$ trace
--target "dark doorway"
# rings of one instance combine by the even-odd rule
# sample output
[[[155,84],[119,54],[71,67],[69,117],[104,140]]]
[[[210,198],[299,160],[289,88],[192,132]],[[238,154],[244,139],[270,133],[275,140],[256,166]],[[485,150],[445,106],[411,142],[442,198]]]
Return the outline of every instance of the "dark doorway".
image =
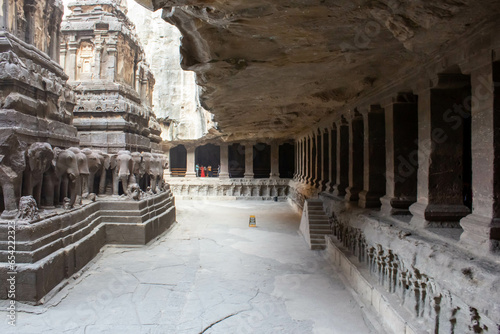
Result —
[[[186,148],[182,144],[170,149],[170,162],[172,177],[185,177],[186,172],[187,154]]]
[[[295,153],[293,144],[286,143],[279,146],[279,168],[280,178],[293,178],[294,170],[294,155]]]
[[[208,176],[212,175],[214,177],[218,177],[218,167],[220,164],[220,147],[212,144],[207,144],[196,148],[195,153],[195,164],[200,166],[209,167]],[[211,173],[209,172],[211,168]]]
[[[259,143],[253,146],[253,162],[254,178],[269,178],[270,174],[271,166],[271,150],[269,145],[263,143]]]

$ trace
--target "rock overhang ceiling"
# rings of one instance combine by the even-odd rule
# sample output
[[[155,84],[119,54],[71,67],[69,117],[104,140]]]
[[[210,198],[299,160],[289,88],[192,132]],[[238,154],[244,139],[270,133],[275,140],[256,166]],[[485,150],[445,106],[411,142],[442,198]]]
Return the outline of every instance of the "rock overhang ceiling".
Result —
[[[446,48],[462,35],[481,24],[498,19],[500,6],[497,0],[474,1],[470,0],[415,1],[377,0],[372,1],[318,0],[273,1],[269,0],[135,0],[151,10],[163,9],[163,18],[178,28],[183,35],[181,50],[183,69],[196,71],[198,84],[202,87],[201,101],[204,107],[212,112],[221,132],[228,140],[289,137],[302,131],[340,110],[347,104],[409,72],[418,71],[420,65],[433,58],[438,50]]]

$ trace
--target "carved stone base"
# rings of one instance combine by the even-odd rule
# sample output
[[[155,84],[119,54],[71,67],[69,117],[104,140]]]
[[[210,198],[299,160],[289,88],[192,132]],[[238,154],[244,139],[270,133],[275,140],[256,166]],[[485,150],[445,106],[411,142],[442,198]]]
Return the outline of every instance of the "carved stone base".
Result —
[[[381,208],[381,212],[388,215],[409,215],[410,213],[409,207],[414,203],[415,203],[416,199],[400,198],[384,196],[380,198],[382,204]]]
[[[380,196],[381,198],[382,194],[378,193],[370,192],[364,190],[364,191],[360,192],[359,195],[359,199],[358,203],[359,207],[364,208],[377,208],[381,206]]]
[[[496,253],[500,253],[500,219],[498,218],[485,217],[474,214],[470,214],[462,219],[460,223],[464,231],[460,237],[460,242],[468,247],[479,250],[485,254]]]
[[[410,224],[418,228],[435,227],[460,227],[459,220],[467,215],[471,212],[465,205],[438,205],[419,203],[418,202],[411,205],[409,209],[413,216]]]
[[[31,224],[23,222],[16,225],[16,262],[17,280],[16,299],[20,301],[37,302],[64,280],[80,270],[99,253],[100,249],[107,243],[144,245],[170,227],[176,221],[175,205],[172,193],[168,191],[137,201],[123,200],[106,197],[94,202],[61,214],[54,212],[47,217]],[[9,273],[7,238],[9,226],[7,221],[0,221],[0,280],[5,282]],[[7,299],[7,290],[0,290],[0,299]]]

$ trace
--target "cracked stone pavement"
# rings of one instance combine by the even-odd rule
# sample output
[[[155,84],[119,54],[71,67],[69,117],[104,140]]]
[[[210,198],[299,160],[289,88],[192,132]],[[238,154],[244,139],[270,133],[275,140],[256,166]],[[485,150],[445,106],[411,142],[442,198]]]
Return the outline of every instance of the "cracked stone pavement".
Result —
[[[73,279],[59,292],[43,305],[35,306],[18,303],[17,327],[8,326],[6,319],[6,301],[0,302],[0,333],[230,333],[315,333],[320,334],[377,333],[366,317],[364,311],[344,285],[335,268],[324,259],[322,251],[311,251],[298,233],[300,217],[287,203],[252,201],[177,201],[177,223],[158,239],[143,247],[106,246],[79,277]],[[257,228],[248,227],[249,215],[256,215]]]

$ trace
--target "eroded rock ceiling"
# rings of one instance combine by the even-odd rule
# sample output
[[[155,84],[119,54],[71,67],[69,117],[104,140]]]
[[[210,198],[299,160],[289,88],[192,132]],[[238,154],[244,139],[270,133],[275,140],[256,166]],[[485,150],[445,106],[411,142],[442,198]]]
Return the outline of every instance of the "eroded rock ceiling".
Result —
[[[203,87],[202,105],[213,113],[221,131],[230,140],[253,137],[287,137],[302,131],[342,108],[345,104],[409,71],[413,70],[433,56],[436,51],[446,47],[460,36],[479,24],[499,18],[499,0],[451,0],[432,1],[416,0],[410,1],[388,0],[361,1],[357,0],[295,0],[289,1],[249,0],[135,0],[151,10],[163,9],[164,20],[177,26],[183,35],[181,50],[183,68],[197,72],[197,83]]]

